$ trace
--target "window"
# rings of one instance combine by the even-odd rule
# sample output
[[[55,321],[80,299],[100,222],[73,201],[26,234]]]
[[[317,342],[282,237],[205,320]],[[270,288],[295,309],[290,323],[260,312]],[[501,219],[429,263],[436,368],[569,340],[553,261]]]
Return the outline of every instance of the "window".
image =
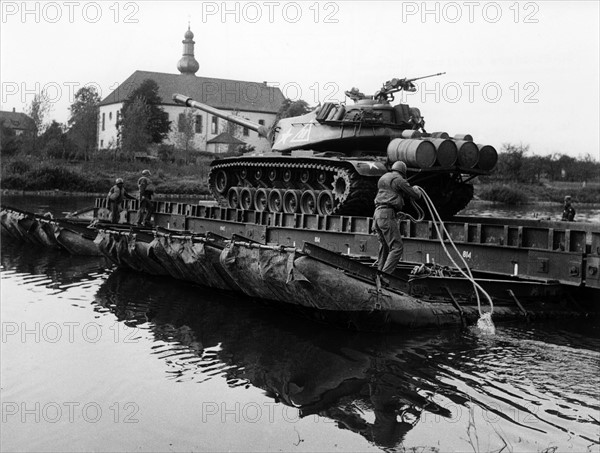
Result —
[[[218,117],[213,116],[212,118],[211,127],[211,133],[214,134],[218,134]]]
[[[106,130],[105,129],[105,113],[102,113],[102,131]]]
[[[185,119],[186,121],[185,114],[183,113],[179,113],[178,118],[178,130],[181,131],[179,132],[184,131],[185,127]]]
[[[195,129],[195,133],[200,134],[203,132],[203,128],[202,115],[196,115]]]
[[[109,112],[109,120],[112,120],[112,112]]]
[[[243,136],[249,136],[249,129],[246,127],[244,127],[243,130]]]
[[[103,148],[103,140],[100,140],[100,147]]]
[[[260,125],[264,125],[265,123],[266,122],[262,119],[259,119],[259,123]]]

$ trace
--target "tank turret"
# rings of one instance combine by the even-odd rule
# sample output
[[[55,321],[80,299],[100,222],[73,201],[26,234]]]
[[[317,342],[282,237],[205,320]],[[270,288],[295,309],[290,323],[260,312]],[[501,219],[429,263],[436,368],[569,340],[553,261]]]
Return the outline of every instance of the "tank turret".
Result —
[[[479,175],[489,174],[496,164],[497,154],[493,146],[476,144],[470,134],[458,134],[451,136],[445,132],[428,133],[425,129],[425,121],[419,109],[405,104],[391,105],[395,93],[402,90],[415,91],[414,81],[444,73],[410,79],[393,79],[387,82],[372,96],[365,95],[355,88],[345,92],[353,104],[328,102],[301,116],[279,119],[269,128],[193,100],[186,96],[177,94],[172,97],[177,103],[201,110],[254,131],[271,142],[271,152],[226,158],[213,161],[209,178],[209,186],[217,201],[224,206],[249,210],[312,214],[373,215],[377,180],[397,161],[406,162],[410,183],[419,185],[425,189],[443,217],[450,217],[465,207],[473,196],[473,187],[468,181]]]

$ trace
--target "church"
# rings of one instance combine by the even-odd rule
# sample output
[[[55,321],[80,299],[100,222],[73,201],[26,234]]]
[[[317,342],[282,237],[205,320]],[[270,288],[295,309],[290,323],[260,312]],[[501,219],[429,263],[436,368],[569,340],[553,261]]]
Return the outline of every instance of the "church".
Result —
[[[255,132],[243,127],[236,127],[232,135],[226,121],[204,112],[190,109],[176,103],[172,99],[173,94],[178,93],[232,114],[237,115],[263,125],[270,126],[275,121],[276,115],[285,98],[278,87],[270,87],[264,82],[253,82],[196,76],[200,66],[194,55],[194,35],[188,26],[183,42],[183,55],[176,66],[180,74],[165,73],[137,70],[104,99],[99,105],[98,138],[98,149],[114,149],[119,146],[117,123],[124,102],[130,93],[148,79],[154,80],[159,88],[159,95],[163,102],[161,106],[171,120],[171,131],[168,138],[164,143],[176,145],[181,142],[183,123],[190,116],[185,114],[193,111],[193,148],[198,151],[223,152],[228,149],[227,143],[243,143],[249,146],[254,146],[256,151],[264,152],[270,150],[270,143]]]

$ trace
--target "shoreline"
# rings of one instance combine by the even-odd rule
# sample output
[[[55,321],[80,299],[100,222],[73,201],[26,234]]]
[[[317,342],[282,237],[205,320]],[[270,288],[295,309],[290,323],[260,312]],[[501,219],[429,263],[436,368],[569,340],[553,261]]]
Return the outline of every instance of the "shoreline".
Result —
[[[74,192],[55,189],[56,190],[45,190],[31,191],[11,189],[3,189],[0,193],[3,196],[39,196],[82,197],[92,197],[101,198],[106,196],[106,193],[90,192]],[[512,207],[537,205],[535,206],[557,206],[562,204],[556,202],[541,200],[532,200],[522,204],[516,205],[511,205],[500,202],[473,198],[468,205],[477,205],[481,204]],[[191,199],[195,198],[202,201],[213,200],[212,194],[161,194],[157,196],[157,200],[166,199]],[[596,208],[600,209],[600,203],[588,203],[578,202],[576,206],[584,206],[588,208]]]
[[[562,208],[562,203],[558,202],[549,201],[543,200],[531,200],[526,203],[519,204],[515,205],[511,205],[504,203],[496,201],[492,201],[479,199],[472,199],[467,206],[475,204],[482,204],[498,206],[514,207],[525,206],[530,206],[534,205],[539,206],[561,206]],[[577,202],[576,205],[579,206],[583,206],[589,208],[596,208],[600,209],[600,203],[593,203]]]

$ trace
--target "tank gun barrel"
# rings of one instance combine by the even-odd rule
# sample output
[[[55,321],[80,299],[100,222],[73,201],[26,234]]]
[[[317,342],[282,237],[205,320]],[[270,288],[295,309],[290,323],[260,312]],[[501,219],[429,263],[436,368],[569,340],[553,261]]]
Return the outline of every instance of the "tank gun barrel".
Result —
[[[173,100],[177,103],[206,112],[212,115],[241,126],[245,127],[258,133],[260,137],[268,138],[269,133],[269,129],[263,125],[254,122],[236,115],[223,111],[200,102],[196,101],[189,97],[179,94],[173,94]]]

